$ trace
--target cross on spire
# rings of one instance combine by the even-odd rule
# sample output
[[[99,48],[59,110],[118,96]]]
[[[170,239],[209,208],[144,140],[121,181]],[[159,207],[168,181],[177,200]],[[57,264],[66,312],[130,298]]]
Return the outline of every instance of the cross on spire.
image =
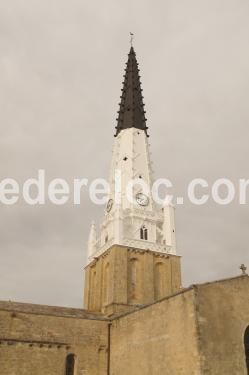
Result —
[[[243,264],[241,264],[240,269],[242,271],[242,275],[247,275],[247,273],[246,270],[247,272],[247,267]]]

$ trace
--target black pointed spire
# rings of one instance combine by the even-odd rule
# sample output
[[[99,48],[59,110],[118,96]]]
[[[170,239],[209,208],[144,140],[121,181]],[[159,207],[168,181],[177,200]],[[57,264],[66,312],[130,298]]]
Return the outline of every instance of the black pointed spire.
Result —
[[[148,137],[144,107],[142,92],[139,73],[138,64],[136,59],[136,55],[133,47],[131,46],[126,66],[123,85],[120,106],[118,113],[116,132],[115,136],[117,136],[121,130],[129,128],[136,128],[144,131]]]

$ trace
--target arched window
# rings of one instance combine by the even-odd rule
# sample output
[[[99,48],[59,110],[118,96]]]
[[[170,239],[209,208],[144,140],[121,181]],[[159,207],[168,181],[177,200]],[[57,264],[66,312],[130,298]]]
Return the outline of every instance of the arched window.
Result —
[[[247,371],[249,375],[249,326],[248,326],[245,332],[244,339],[245,354],[246,358]]]
[[[108,262],[104,267],[104,273],[103,292],[104,304],[106,304],[106,306],[109,302],[110,283],[110,266]]]
[[[134,287],[136,285],[137,281],[137,268],[138,260],[134,258],[132,260],[131,258],[130,265],[131,279],[131,283]]]
[[[155,268],[155,300],[158,300],[164,297],[164,281],[163,283],[164,276],[164,267],[163,263],[159,262],[160,263],[156,263]]]
[[[139,283],[141,283],[141,276],[139,270],[140,272],[139,266],[140,268],[139,260],[136,258],[131,258],[129,264],[128,276],[129,278],[129,302],[132,303],[138,303],[139,301]]]
[[[65,374],[68,375],[74,375],[75,363],[75,355],[73,354],[69,354],[68,356],[67,354],[66,361],[66,370]]]
[[[147,240],[148,240],[148,232],[147,228],[143,225],[140,229],[140,239]]]
[[[91,289],[90,298],[90,308],[94,310],[96,309],[96,294],[97,284],[96,269],[94,269],[90,270],[92,271],[90,275],[90,291]]]

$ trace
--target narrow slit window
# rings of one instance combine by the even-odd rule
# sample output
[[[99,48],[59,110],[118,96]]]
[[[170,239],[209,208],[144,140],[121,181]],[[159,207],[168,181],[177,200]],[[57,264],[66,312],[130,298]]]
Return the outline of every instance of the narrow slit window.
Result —
[[[148,240],[148,231],[146,227],[144,230],[144,239],[147,240]]]
[[[66,358],[66,375],[74,375],[75,367],[75,355],[73,354],[69,354]]]

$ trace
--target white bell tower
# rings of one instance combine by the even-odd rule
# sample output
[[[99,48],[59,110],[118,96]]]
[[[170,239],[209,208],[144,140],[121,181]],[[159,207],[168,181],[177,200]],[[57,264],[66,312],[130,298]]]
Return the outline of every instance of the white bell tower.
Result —
[[[146,121],[138,65],[133,47],[131,47],[125,72],[119,112],[113,149],[110,176],[110,194],[101,227],[97,232],[94,224],[92,224],[89,240],[88,257],[88,263],[103,253],[113,245],[122,245],[128,247],[176,255],[176,249],[174,208],[171,204],[160,208],[152,199],[151,192],[153,181]],[[143,188],[144,184],[148,189]]]

